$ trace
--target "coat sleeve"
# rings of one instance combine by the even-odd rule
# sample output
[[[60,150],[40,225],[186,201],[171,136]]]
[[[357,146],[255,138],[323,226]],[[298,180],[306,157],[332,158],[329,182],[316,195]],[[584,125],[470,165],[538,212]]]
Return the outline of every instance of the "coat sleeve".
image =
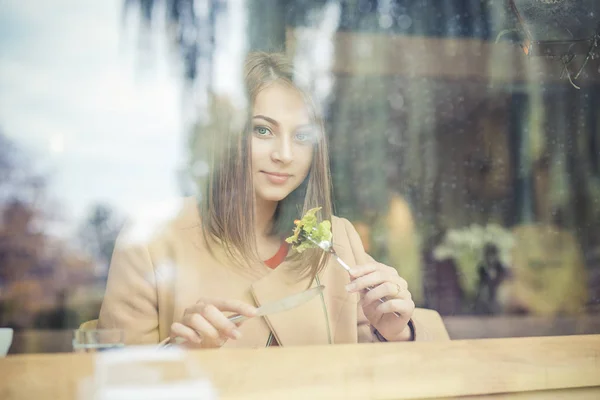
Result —
[[[377,262],[364,250],[362,242],[358,233],[351,223],[344,218],[344,224],[354,256],[357,265]],[[375,342],[379,341],[372,327],[364,314],[361,306],[357,303],[357,323],[358,343],[371,342]],[[422,324],[413,316],[411,322],[415,341],[429,341],[434,338],[430,335],[426,327]]]
[[[155,271],[148,247],[143,241],[135,240],[131,227],[120,232],[115,246],[109,270],[106,290],[99,316],[98,327],[102,329],[119,328],[125,331],[125,344],[154,344],[159,342],[158,319],[158,307]]]

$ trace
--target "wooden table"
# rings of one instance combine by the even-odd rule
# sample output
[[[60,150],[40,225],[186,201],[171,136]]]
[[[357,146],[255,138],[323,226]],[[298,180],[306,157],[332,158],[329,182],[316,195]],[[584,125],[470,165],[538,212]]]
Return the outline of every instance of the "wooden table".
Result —
[[[462,315],[458,316],[444,316],[443,321],[451,339],[455,340],[474,339],[509,338],[514,337],[583,335],[600,334],[600,313],[575,316],[562,316],[552,317],[507,315],[489,316]],[[26,330],[15,332],[9,354],[38,353],[70,353],[72,349],[73,330]]]
[[[404,399],[427,398],[462,398],[469,396],[498,399],[509,398],[530,398],[537,399],[556,398],[575,399],[600,398],[600,335],[474,340],[424,343],[387,343],[306,347],[226,350],[200,350],[190,352],[191,357],[210,377],[224,399]],[[40,355],[15,355],[0,360],[0,398],[8,400],[17,399],[75,399],[77,383],[83,378],[92,374],[94,367],[94,356],[90,354],[44,354]]]

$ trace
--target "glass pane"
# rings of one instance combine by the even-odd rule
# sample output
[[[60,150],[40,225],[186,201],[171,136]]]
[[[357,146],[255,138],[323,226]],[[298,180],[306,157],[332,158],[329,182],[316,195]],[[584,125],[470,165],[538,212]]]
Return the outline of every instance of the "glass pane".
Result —
[[[185,197],[200,203],[212,195],[205,189],[213,173],[212,134],[238,131],[246,129],[248,112],[255,106],[244,85],[244,62],[251,51],[281,52],[295,67],[294,81],[314,103],[315,122],[322,122],[328,147],[334,215],[348,219],[357,231],[365,249],[375,260],[393,267],[406,280],[416,306],[439,311],[452,339],[600,333],[600,123],[599,4],[595,1],[351,0],[317,1],[134,0],[27,2],[11,0],[0,3],[0,326],[16,329],[11,352],[71,351],[72,330],[99,317],[117,237],[129,221],[137,221],[134,241],[151,241],[164,234],[164,223],[181,217]],[[183,267],[166,260],[153,261],[153,276],[140,275],[155,287]],[[183,303],[167,311],[157,298],[149,297],[155,336],[161,313],[183,313]],[[245,185],[231,191],[232,200],[242,195]],[[267,246],[264,254],[276,254],[279,244]],[[132,287],[132,299],[148,300]],[[194,293],[214,293],[198,285]],[[199,225],[188,238],[199,237]]]

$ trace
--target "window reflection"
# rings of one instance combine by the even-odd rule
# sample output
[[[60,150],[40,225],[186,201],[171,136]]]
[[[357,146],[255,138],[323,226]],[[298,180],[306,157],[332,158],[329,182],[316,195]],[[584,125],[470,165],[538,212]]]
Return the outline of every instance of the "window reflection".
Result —
[[[366,248],[376,259],[396,267],[409,284],[417,306],[435,309],[443,315],[452,338],[597,332],[600,289],[600,132],[599,5],[592,1],[405,1],[401,0],[266,2],[116,0],[64,10],[51,5],[26,6],[14,0],[0,6],[0,27],[5,56],[0,62],[0,176],[2,220],[0,230],[0,324],[24,331],[74,328],[98,315],[115,238],[127,219],[169,216],[173,197],[203,194],[198,188],[208,172],[203,132],[223,98],[242,108],[245,99],[238,80],[244,56],[249,50],[284,51],[293,59],[323,110],[329,139],[336,214],[348,218],[356,226]],[[494,333],[495,326],[506,326],[500,333]]]

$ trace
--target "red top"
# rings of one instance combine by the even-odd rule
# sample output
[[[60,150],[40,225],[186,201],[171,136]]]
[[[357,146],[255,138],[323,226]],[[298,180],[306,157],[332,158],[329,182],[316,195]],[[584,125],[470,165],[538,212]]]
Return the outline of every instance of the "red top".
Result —
[[[265,263],[269,268],[274,269],[284,261],[286,256],[287,256],[289,244],[287,242],[283,241],[279,249],[275,255],[269,259],[265,261]]]

